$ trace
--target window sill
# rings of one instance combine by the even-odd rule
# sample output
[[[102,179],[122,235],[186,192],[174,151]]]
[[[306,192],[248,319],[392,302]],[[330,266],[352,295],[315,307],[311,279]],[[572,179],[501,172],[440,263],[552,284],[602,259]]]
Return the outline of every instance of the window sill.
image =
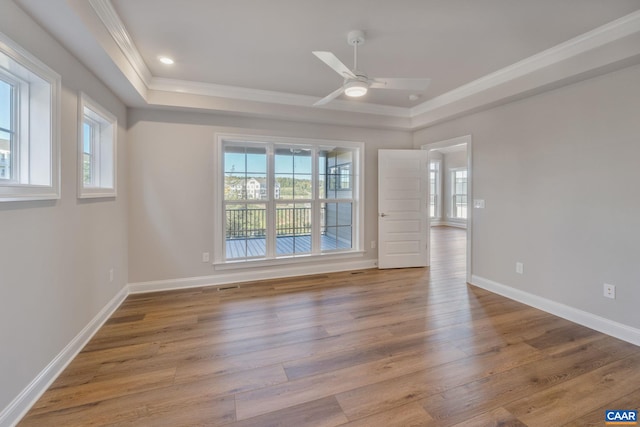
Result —
[[[266,267],[282,265],[287,265],[309,263],[320,261],[327,261],[361,257],[365,255],[366,251],[353,251],[336,253],[310,254],[298,255],[280,258],[268,259],[264,258],[245,260],[222,262],[215,262],[212,264],[215,270],[219,271]]]
[[[83,188],[79,193],[77,197],[81,199],[94,198],[116,198],[117,194],[116,190],[112,188],[104,188],[94,187],[92,188]]]
[[[7,185],[0,185],[0,202],[30,201],[45,200],[55,200],[60,199],[60,195],[56,188],[44,185],[42,186],[38,185],[18,184],[9,184]]]

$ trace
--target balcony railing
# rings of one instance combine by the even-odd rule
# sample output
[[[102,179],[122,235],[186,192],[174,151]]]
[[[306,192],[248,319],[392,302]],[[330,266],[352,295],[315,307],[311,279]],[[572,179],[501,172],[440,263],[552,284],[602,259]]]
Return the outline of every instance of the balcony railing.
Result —
[[[267,242],[266,229],[267,209],[235,208],[228,208],[226,212],[226,259],[234,259],[248,257],[263,257],[266,253]],[[275,240],[275,249],[277,255],[308,253],[312,250],[312,208],[306,207],[285,207],[277,208],[275,214],[276,235]],[[320,247],[322,251],[333,250],[342,250],[352,248],[352,228],[350,223],[338,224],[337,211],[332,209],[332,225],[326,225],[327,207],[322,207],[320,214]]]
[[[252,238],[250,237],[262,238],[266,236],[266,209],[244,209],[226,209],[226,239],[243,238]],[[284,208],[276,208],[276,213],[275,217],[276,225],[276,236],[294,236],[307,235],[311,234],[312,210],[310,207],[288,207]],[[325,224],[325,207],[321,211],[321,224]]]

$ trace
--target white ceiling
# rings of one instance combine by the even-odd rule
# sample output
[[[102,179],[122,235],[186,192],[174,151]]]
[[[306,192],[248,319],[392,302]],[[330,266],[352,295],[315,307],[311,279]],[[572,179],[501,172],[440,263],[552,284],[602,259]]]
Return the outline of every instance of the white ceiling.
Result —
[[[340,0],[233,0],[16,0],[22,7],[79,57],[128,104],[167,105],[259,114],[265,103],[302,107],[301,119],[315,113],[319,120],[331,121],[329,109],[394,117],[398,119],[390,127],[416,127],[407,121],[434,107],[441,108],[462,87],[497,76],[507,67],[531,57],[538,58],[549,50],[581,37],[595,29],[634,12],[630,33],[634,37],[640,32],[640,0]],[[318,114],[318,108],[309,106],[341,85],[341,77],[311,54],[315,50],[331,50],[348,66],[352,66],[352,49],[346,42],[346,34],[353,29],[365,30],[367,41],[359,50],[359,66],[371,76],[431,78],[431,86],[412,102],[405,91],[373,90],[362,99],[330,103]],[[622,56],[608,57],[570,74],[559,72],[554,79],[541,80],[532,87],[523,87],[519,93],[530,92],[534,88],[572,81],[571,76],[579,76],[617,62],[620,66],[640,61],[639,48]],[[166,93],[179,94],[185,92],[209,96],[213,101],[195,105],[192,100],[172,98]],[[158,62],[158,55],[168,55],[177,61],[171,67]],[[488,97],[464,108],[475,108],[500,100]],[[598,42],[589,47],[595,54],[604,42]],[[443,115],[450,117],[459,109]]]

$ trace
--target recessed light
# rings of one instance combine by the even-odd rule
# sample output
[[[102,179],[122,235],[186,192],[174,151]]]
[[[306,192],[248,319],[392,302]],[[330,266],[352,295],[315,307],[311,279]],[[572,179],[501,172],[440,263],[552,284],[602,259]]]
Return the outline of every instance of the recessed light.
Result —
[[[174,64],[174,60],[168,57],[164,56],[161,56],[158,58],[160,62],[166,65],[170,65]]]
[[[410,94],[408,98],[409,100],[414,101],[418,100],[420,97],[420,95],[418,94]]]

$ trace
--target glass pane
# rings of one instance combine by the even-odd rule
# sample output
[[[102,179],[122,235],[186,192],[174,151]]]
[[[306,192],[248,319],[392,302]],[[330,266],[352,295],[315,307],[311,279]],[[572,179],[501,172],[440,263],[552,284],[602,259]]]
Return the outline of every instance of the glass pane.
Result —
[[[319,170],[320,177],[319,181],[326,183],[325,187],[321,189],[324,193],[320,192],[320,197],[332,199],[335,198],[352,198],[353,174],[352,161],[353,163],[353,152],[350,150],[339,148],[333,150],[321,152],[320,162],[324,165]]]
[[[90,123],[84,122],[83,125],[83,149],[84,153],[86,153],[91,154],[92,150],[92,127]]]
[[[257,176],[246,179],[246,198],[252,200],[266,200],[268,197],[268,189],[266,175],[261,176]]]
[[[322,234],[321,239],[321,250],[327,250],[346,249],[352,247],[352,203],[327,203],[323,205],[321,213],[321,230]]]
[[[312,199],[312,191],[311,174],[294,174],[294,186],[293,191],[294,195],[294,199]]]
[[[246,147],[246,170],[249,175],[266,175],[267,164],[267,160],[266,149],[262,148]]]
[[[83,182],[85,186],[87,186],[91,185],[92,181],[91,159],[90,155],[85,153],[84,155],[83,153]]]
[[[11,136],[8,132],[0,131],[0,179],[7,179],[7,180],[11,178]]]
[[[287,148],[277,148],[275,152],[274,167],[276,187],[279,193],[279,198],[284,199],[312,199],[311,150],[292,147]]]
[[[277,237],[276,244],[276,251],[278,255],[291,254],[307,253],[311,251],[311,220],[312,216],[310,203],[281,203],[276,206],[276,233]]]
[[[311,150],[303,149],[293,149],[294,159],[293,157],[294,162],[293,167],[294,173],[299,174],[311,174]]]
[[[224,181],[224,192],[225,200],[241,200],[246,199],[246,179],[240,176],[229,174],[225,174]]]
[[[229,174],[242,173],[246,172],[246,158],[245,147],[227,146],[226,145],[224,155],[224,170],[225,174]]]
[[[12,98],[13,90],[11,85],[4,81],[0,80],[0,164],[0,179],[11,179],[11,158],[13,129],[12,106]]]
[[[278,199],[293,199],[294,189],[294,180],[293,175],[289,174],[288,175],[282,174],[275,174],[275,186],[278,191],[279,195]]]
[[[12,131],[12,119],[11,115],[12,111],[12,86],[4,81],[0,80],[0,128],[4,129],[8,131]]]
[[[326,175],[327,165],[327,151],[323,150],[324,151],[319,151],[318,156],[318,166],[317,171],[318,169],[318,198],[327,198],[327,184],[326,186],[327,179]]]
[[[267,166],[267,159],[266,148],[256,147],[248,147],[234,146],[230,145],[225,147],[224,158],[224,184],[225,200],[264,200],[268,198],[268,183],[266,174]]]
[[[337,186],[340,191],[351,190],[351,169],[350,164],[346,165],[339,166],[339,179],[337,183]]]
[[[232,205],[230,204],[225,206],[226,224],[226,255],[227,259],[251,257],[264,257],[266,254],[266,205],[262,204]]]
[[[352,225],[352,203],[337,203],[337,225],[339,226],[348,225]]]
[[[289,148],[277,148],[275,151],[274,166],[276,174],[293,174],[294,171],[293,166],[293,151]]]
[[[93,182],[93,176],[92,169],[93,161],[92,157],[93,139],[93,131],[94,129],[90,122],[84,121],[82,130],[83,130],[83,176],[83,184],[90,187]]]

